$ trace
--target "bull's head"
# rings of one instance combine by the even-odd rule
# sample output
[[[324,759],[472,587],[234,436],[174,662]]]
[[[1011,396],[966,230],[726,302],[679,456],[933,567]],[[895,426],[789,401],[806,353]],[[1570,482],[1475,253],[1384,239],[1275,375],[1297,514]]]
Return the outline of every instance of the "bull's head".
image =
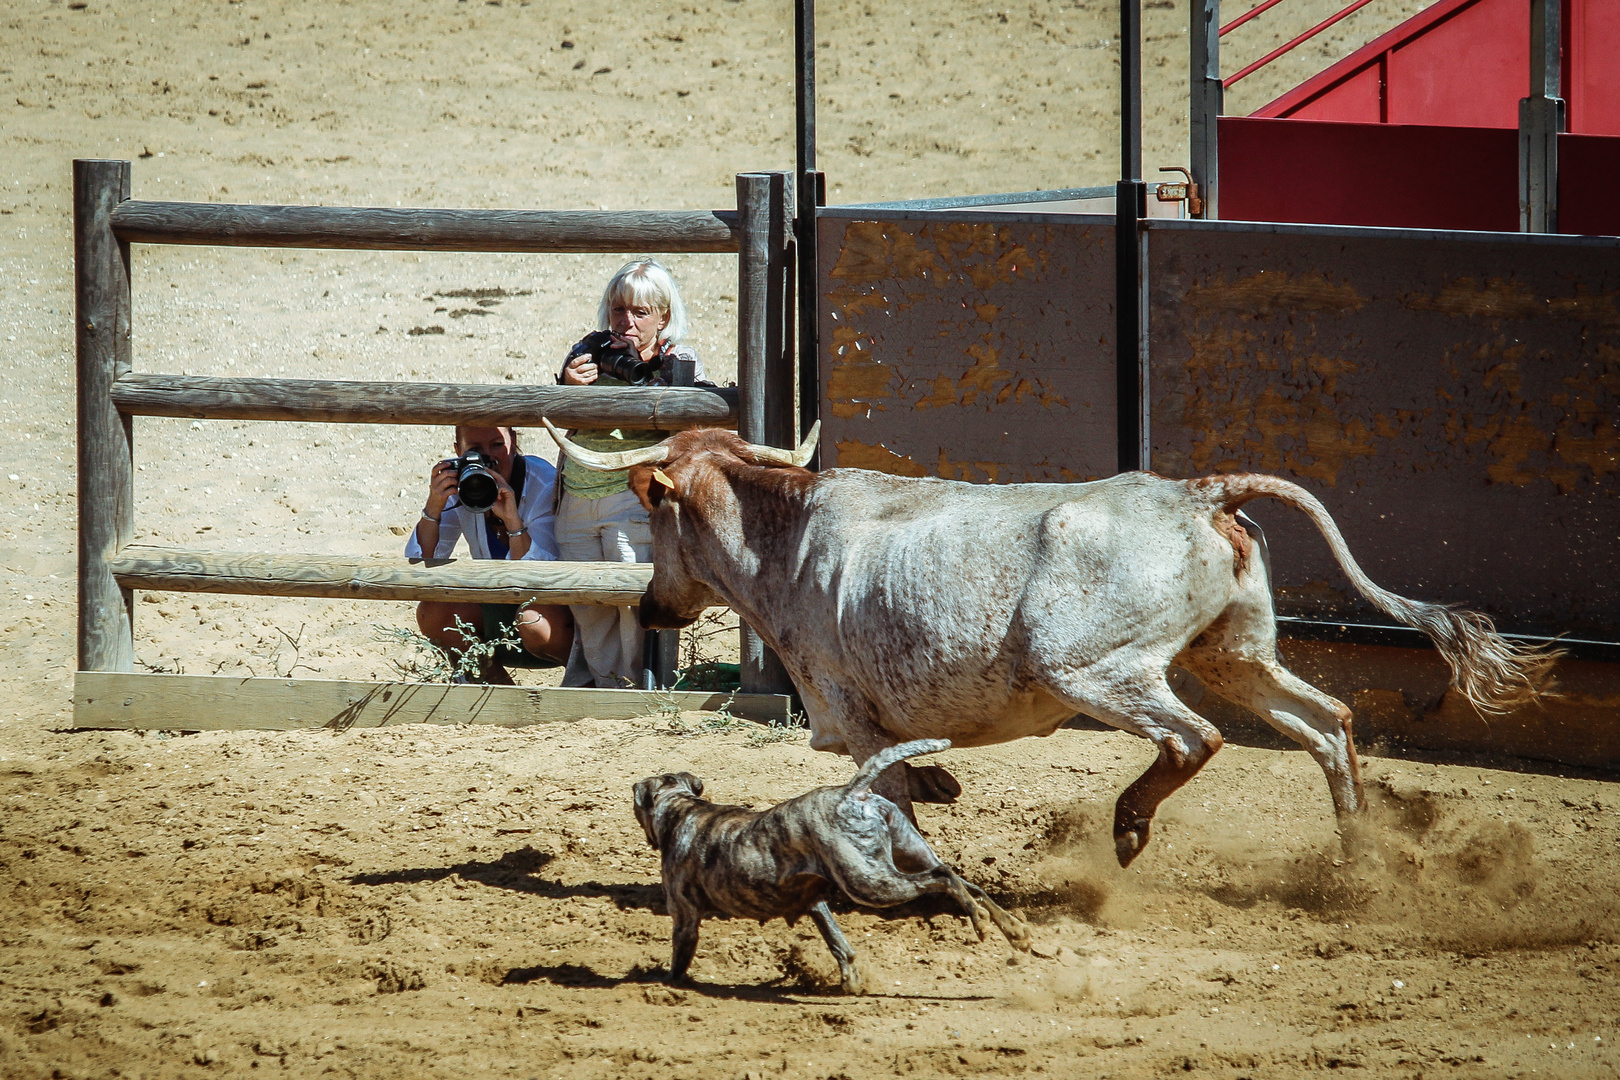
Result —
[[[747,443],[732,432],[719,429],[697,429],[681,432],[654,446],[613,453],[592,451],[571,442],[547,420],[543,422],[572,464],[595,471],[628,470],[629,487],[649,512],[654,542],[654,576],[638,607],[642,626],[653,629],[672,629],[690,625],[710,606],[726,606],[729,600],[717,594],[698,564],[715,544],[724,545],[735,537],[716,535],[729,531],[717,521],[716,506],[727,501],[734,505],[737,498],[715,465],[776,466],[802,470],[814,452],[820,434],[818,421],[798,449],[793,451]]]

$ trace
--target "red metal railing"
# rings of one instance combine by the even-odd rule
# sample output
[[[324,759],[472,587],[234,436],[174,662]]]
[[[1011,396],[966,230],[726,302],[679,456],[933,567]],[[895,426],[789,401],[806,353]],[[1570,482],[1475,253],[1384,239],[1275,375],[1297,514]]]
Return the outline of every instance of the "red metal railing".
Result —
[[[1324,31],[1368,4],[1372,0],[1355,0],[1337,13],[1228,77],[1223,79],[1222,86],[1227,88]],[[1219,34],[1223,36],[1274,6],[1282,0],[1264,0],[1264,2],[1220,28]]]
[[[1219,29],[1219,35],[1223,37],[1235,29],[1263,13],[1283,0],[1264,0],[1264,1]]]

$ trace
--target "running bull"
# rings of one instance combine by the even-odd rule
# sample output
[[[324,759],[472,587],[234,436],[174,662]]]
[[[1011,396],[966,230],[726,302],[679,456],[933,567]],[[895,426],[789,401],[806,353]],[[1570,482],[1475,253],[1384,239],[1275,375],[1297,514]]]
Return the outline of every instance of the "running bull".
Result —
[[[1137,471],[1086,484],[979,485],[839,468],[815,475],[805,469],[817,431],[795,452],[748,444],[731,431],[686,430],[653,447],[605,455],[575,446],[547,423],[568,456],[583,468],[629,469],[630,485],[651,513],[655,571],[639,610],[643,625],[660,629],[688,625],[710,606],[729,605],[776,651],[803,698],[815,749],[847,754],[859,762],[908,739],[945,738],[959,748],[1051,733],[1078,712],[1153,741],[1159,756],[1117,799],[1112,833],[1119,862],[1126,866],[1143,850],[1159,803],[1192,778],[1223,744],[1218,730],[1174,695],[1166,679],[1172,663],[1195,673],[1211,691],[1255,712],[1314,756],[1324,771],[1342,828],[1365,806],[1348,707],[1287,671],[1279,661],[1268,569],[1237,511],[1256,497],[1277,498],[1311,519],[1354,587],[1381,611],[1429,636],[1452,668],[1454,687],[1483,712],[1503,711],[1543,694],[1555,654],[1509,643],[1482,614],[1404,598],[1378,587],[1359,568],[1323,504],[1297,484],[1260,474],[1229,474],[1177,482]],[[903,771],[894,769],[875,788],[909,812],[911,804]]]

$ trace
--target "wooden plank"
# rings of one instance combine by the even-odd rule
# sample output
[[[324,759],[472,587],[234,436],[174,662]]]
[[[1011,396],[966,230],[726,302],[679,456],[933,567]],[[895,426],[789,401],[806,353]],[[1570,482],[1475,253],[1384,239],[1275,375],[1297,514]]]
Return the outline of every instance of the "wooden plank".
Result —
[[[728,388],[497,385],[209,377],[125,372],[112,386],[112,400],[124,414],[195,418],[352,423],[539,426],[541,416],[564,428],[649,428],[671,431],[694,427],[736,427],[739,390]]]
[[[492,603],[600,604],[616,606],[636,606],[652,578],[652,564],[450,559],[411,564],[396,556],[354,557],[186,550],[144,545],[126,545],[109,561],[113,574],[124,589],[377,600],[447,600]]]
[[[624,719],[655,715],[672,707],[687,711],[717,711],[724,707],[735,716],[763,722],[787,722],[791,699],[777,695],[750,695],[695,692],[505,687],[498,686],[91,672],[80,671],[75,678],[74,725],[80,728],[136,730],[286,730],[391,726],[410,723],[457,724],[477,723],[514,727],[585,719]]]
[[[140,201],[125,201],[112,216],[113,227],[124,242],[233,246],[397,250],[559,253],[736,252],[736,213],[728,211],[571,211],[294,206]]]
[[[73,161],[75,254],[78,471],[78,655],[81,668],[124,672],[133,669],[132,596],[110,573],[107,558],[130,540],[133,533],[133,457],[131,419],[119,413],[108,396],[117,378],[131,368],[131,286],[128,244],[118,241],[109,223],[112,212],[130,192],[130,163],[126,161],[83,159]]]
[[[735,176],[741,224],[740,232],[738,298],[738,375],[742,392],[738,421],[739,434],[749,443],[768,444],[774,429],[766,411],[773,398],[769,388],[771,378],[780,373],[771,366],[772,303],[783,301],[779,290],[772,290],[772,271],[780,269],[781,253],[773,248],[785,234],[772,228],[773,190],[781,191],[782,174],[746,173]],[[792,686],[778,658],[764,643],[755,630],[744,622],[739,625],[739,639],[742,687],[752,692],[787,692]],[[780,332],[780,312],[775,318]]]

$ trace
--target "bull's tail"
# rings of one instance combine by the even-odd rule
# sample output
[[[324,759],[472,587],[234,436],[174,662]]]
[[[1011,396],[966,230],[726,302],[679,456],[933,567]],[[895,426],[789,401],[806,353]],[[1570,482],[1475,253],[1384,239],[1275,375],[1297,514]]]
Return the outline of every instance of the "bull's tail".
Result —
[[[846,787],[846,794],[853,796],[865,794],[869,790],[880,774],[893,765],[908,758],[946,750],[952,745],[947,739],[922,739],[905,743],[880,751],[865,762]]]
[[[1496,633],[1493,621],[1484,614],[1447,605],[1410,600],[1381,588],[1369,579],[1351,555],[1342,534],[1324,506],[1309,491],[1284,479],[1260,474],[1232,474],[1203,481],[1225,491],[1218,504],[1230,513],[1257,497],[1277,498],[1305,514],[1321,532],[1339,565],[1357,590],[1379,609],[1405,625],[1422,631],[1433,641],[1452,670],[1452,685],[1482,713],[1499,713],[1534,700],[1549,689],[1550,671],[1562,650],[1514,643]]]

